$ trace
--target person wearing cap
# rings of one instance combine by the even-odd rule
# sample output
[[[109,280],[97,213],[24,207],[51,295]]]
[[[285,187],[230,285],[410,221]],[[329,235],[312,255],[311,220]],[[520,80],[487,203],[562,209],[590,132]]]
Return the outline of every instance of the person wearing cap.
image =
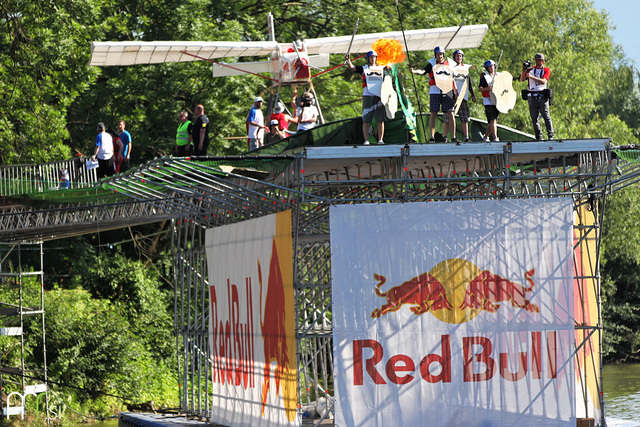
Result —
[[[194,155],[199,156],[206,156],[209,143],[209,120],[205,114],[205,111],[203,105],[197,105],[194,110],[194,116],[196,119],[192,131],[192,141],[194,148]]]
[[[550,77],[550,69],[544,66],[545,58],[542,53],[537,53],[534,57],[535,67],[527,67],[523,64],[520,81],[528,81],[528,87],[527,96],[530,115],[533,125],[535,136],[537,140],[542,140],[542,131],[539,122],[539,116],[541,115],[545,123],[548,139],[554,139],[554,130],[550,115],[550,98],[547,84]]]
[[[267,144],[278,141],[287,137],[284,131],[280,130],[279,126],[280,124],[277,119],[273,119],[270,123],[269,128],[269,132],[265,136],[265,144]]]
[[[464,63],[464,52],[461,50],[457,50],[453,52],[455,64],[452,68],[456,98],[459,97],[458,88],[463,86],[466,82],[466,89],[463,98],[460,102],[460,106],[458,112],[461,124],[461,129],[464,136],[464,141],[469,143],[469,129],[470,113],[468,105],[468,98],[470,93],[473,102],[476,102],[476,98],[471,81],[469,72],[472,68],[475,69],[475,66]],[[446,125],[448,122],[449,116],[445,114],[444,121]]]
[[[300,99],[300,105],[296,108],[295,115],[293,118],[297,124],[297,131],[302,131],[311,129],[315,127],[319,112],[316,106],[314,105],[315,99],[311,92],[304,92]]]
[[[93,161],[98,160],[97,178],[100,179],[106,176],[112,176],[115,172],[113,139],[111,135],[107,133],[104,123],[100,122],[97,126],[98,135],[96,136],[95,143],[95,150],[92,159]]]
[[[132,149],[132,141],[131,134],[125,130],[126,124],[124,120],[120,120],[117,122],[118,132],[118,136],[120,139],[122,146],[122,150],[120,150],[119,154],[122,158],[121,163],[119,168],[119,172],[124,172],[130,169],[130,157]]]
[[[279,126],[279,130],[287,132],[289,127],[289,123],[295,123],[294,118],[288,114],[284,113],[284,105],[279,101],[276,105],[273,112],[270,116],[270,122],[277,119]]]
[[[188,118],[188,113],[182,110],[179,114],[179,121],[180,123],[177,129],[176,138],[175,152],[177,156],[182,157],[188,156],[191,154],[192,146],[192,134],[194,125]]]
[[[363,66],[354,66],[349,56],[345,56],[345,63],[348,68],[362,76],[363,96],[362,113],[364,145],[369,145],[370,124],[375,117],[377,125],[377,132],[378,144],[384,144],[383,140],[385,127],[386,112],[385,107],[381,100],[381,89],[385,74],[385,67],[377,64],[377,54],[374,50],[367,53],[367,65]]]
[[[451,130],[452,142],[459,142],[456,137],[454,112],[455,108],[455,102],[453,98],[442,91],[438,86],[435,79],[434,68],[439,65],[449,68],[450,64],[445,58],[445,50],[438,46],[434,49],[434,56],[423,69],[418,69],[410,68],[411,73],[421,75],[429,75],[430,114],[429,124],[430,132],[430,136],[429,143],[435,142],[435,128],[438,112],[442,111],[446,117],[446,120],[443,127],[443,131],[444,141],[447,142],[447,136]],[[451,91],[447,93],[453,94],[453,79],[451,82]]]
[[[269,129],[264,124],[264,117],[261,110],[264,100],[259,96],[254,99],[253,105],[247,117],[246,122],[248,134],[249,150],[254,150],[262,146],[263,146],[263,129]]]
[[[493,83],[496,76],[495,63],[493,60],[487,60],[484,64],[485,71],[487,72],[482,74],[479,85],[479,89],[482,94],[484,106],[488,124],[483,139],[484,142],[489,142],[491,134],[494,137],[493,141],[500,141],[497,132],[497,119],[499,115],[499,112],[496,106],[495,98],[492,99],[491,94],[493,90]]]

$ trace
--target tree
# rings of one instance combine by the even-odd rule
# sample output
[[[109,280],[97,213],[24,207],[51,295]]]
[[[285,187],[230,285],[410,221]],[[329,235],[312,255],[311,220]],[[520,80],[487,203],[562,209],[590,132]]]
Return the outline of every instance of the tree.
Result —
[[[634,140],[640,98],[629,90],[629,70],[610,36],[611,23],[586,0],[533,1],[526,4],[496,0],[417,2],[372,2],[356,0],[347,5],[335,0],[286,3],[269,0],[258,2],[245,1],[75,0],[32,2],[5,0],[1,6],[0,24],[7,28],[0,36],[0,95],[0,162],[25,163],[67,158],[75,151],[87,154],[92,151],[96,123],[101,120],[114,128],[116,120],[125,119],[134,138],[134,163],[173,153],[177,113],[182,110],[191,112],[196,104],[204,104],[212,125],[211,154],[234,154],[246,151],[244,140],[224,139],[245,135],[244,121],[254,95],[268,95],[270,83],[253,75],[212,79],[210,65],[205,62],[126,67],[88,67],[89,47],[93,40],[264,40],[266,36],[266,13],[272,12],[276,21],[276,34],[279,41],[349,34],[359,16],[359,33],[400,30],[400,16],[405,29],[459,25],[464,19],[467,24],[487,23],[490,29],[480,49],[467,49],[466,60],[478,67],[488,58],[496,59],[503,52],[500,68],[518,76],[522,62],[541,50],[549,59],[556,104],[551,109],[558,136],[565,138],[601,137],[615,134],[623,144]],[[318,77],[314,83],[327,121],[359,115],[361,94],[356,76],[343,69]],[[526,102],[518,102],[514,110],[501,117],[499,122],[525,131],[531,129]],[[406,78],[407,94],[414,103],[418,95],[426,111],[426,79],[417,78],[415,89],[411,79]],[[409,52],[409,60],[399,68],[406,77],[408,64],[423,65],[432,53]],[[480,104],[473,104],[472,115],[483,118],[484,114]],[[609,85],[612,71],[620,85]],[[331,62],[341,63],[342,55],[335,55]],[[517,91],[525,86],[519,82],[513,83]],[[285,100],[290,96],[290,89],[283,90]],[[617,116],[623,121],[610,120],[608,116]],[[242,58],[247,61],[261,58]]]
[[[0,24],[4,29],[0,34],[0,159],[4,164],[15,163],[35,163],[71,157],[67,124],[67,110],[86,87],[97,71],[86,67],[87,56],[86,47],[94,37],[100,37],[100,31],[93,31],[98,25],[96,21],[97,10],[94,1],[55,1],[26,2],[15,0],[0,1]]]
[[[605,359],[611,361],[637,361],[640,357],[640,333],[637,328],[640,317],[640,230],[633,220],[640,215],[640,189],[630,188],[619,192],[609,198],[606,206],[602,234],[602,253],[601,257],[602,273],[603,312],[605,332],[604,349]]]

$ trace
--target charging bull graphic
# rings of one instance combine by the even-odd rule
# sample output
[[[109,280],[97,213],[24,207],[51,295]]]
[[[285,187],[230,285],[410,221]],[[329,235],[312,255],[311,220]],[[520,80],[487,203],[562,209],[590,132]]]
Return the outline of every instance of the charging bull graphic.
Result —
[[[404,305],[411,305],[410,309],[414,314],[419,315],[430,310],[448,309],[452,309],[452,306],[447,299],[444,286],[436,279],[428,273],[423,273],[416,277],[384,292],[380,290],[386,281],[386,277],[374,273],[374,278],[379,281],[375,288],[376,295],[386,298],[387,302],[380,308],[373,311],[371,315],[372,318],[377,318],[389,312],[397,311]]]
[[[460,307],[462,309],[470,308],[475,309],[481,308],[486,311],[493,313],[497,311],[500,305],[496,303],[503,302],[511,303],[511,306],[521,308],[527,311],[539,313],[539,307],[531,302],[526,298],[526,294],[531,292],[534,287],[534,283],[531,278],[535,272],[535,268],[525,273],[525,279],[530,286],[526,287],[485,270],[469,283],[464,300]]]
[[[495,274],[488,270],[482,270],[469,261],[455,258],[443,261],[426,273],[423,273],[384,292],[380,289],[386,282],[386,276],[374,274],[374,278],[379,282],[375,286],[375,294],[386,299],[386,303],[371,312],[371,318],[379,318],[383,315],[400,310],[403,305],[407,305],[413,314],[418,315],[429,312],[437,318],[448,323],[462,323],[470,320],[483,311],[494,313],[498,310],[503,302],[532,313],[538,313],[540,310],[538,305],[531,303],[527,296],[534,288],[533,276],[536,269],[528,270],[524,276],[528,286],[524,286]]]
[[[263,290],[262,269],[258,260],[258,270],[260,290],[260,319],[262,336],[264,341],[264,352],[265,362],[261,412],[264,416],[265,407],[270,388],[271,372],[271,362],[275,360],[276,366],[274,373],[274,378],[277,395],[280,391],[280,382],[284,375],[285,369],[289,364],[286,334],[285,309],[285,298],[282,274],[280,268],[275,238],[272,247],[272,253],[269,270],[268,289],[266,294],[264,316],[262,302]]]

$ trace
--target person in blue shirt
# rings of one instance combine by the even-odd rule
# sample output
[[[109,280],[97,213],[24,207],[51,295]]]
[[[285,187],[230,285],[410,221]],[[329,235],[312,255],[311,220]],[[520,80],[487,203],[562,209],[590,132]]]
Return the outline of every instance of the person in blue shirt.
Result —
[[[124,120],[118,120],[117,124],[119,135],[123,148],[120,154],[122,157],[122,163],[120,167],[120,172],[124,172],[130,169],[130,156],[132,148],[132,141],[131,134],[127,131],[125,129],[126,124]]]

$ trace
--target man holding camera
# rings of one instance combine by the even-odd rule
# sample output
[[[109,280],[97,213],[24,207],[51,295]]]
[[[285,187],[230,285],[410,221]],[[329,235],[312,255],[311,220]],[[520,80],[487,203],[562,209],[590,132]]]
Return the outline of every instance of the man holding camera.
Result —
[[[530,114],[534,129],[536,140],[542,140],[542,131],[539,122],[539,116],[541,115],[545,123],[548,139],[554,139],[554,134],[553,125],[551,120],[549,107],[550,105],[550,91],[547,87],[547,83],[550,77],[550,69],[544,66],[545,58],[542,53],[537,53],[534,58],[535,66],[532,67],[530,61],[523,63],[522,72],[520,78],[522,82],[528,80],[528,90],[522,92],[526,92],[529,105]]]
[[[293,118],[297,124],[297,132],[311,129],[315,127],[319,114],[318,108],[314,105],[315,98],[312,92],[305,92],[300,99],[300,103],[297,107]],[[292,100],[292,106],[295,106],[296,99]]]

